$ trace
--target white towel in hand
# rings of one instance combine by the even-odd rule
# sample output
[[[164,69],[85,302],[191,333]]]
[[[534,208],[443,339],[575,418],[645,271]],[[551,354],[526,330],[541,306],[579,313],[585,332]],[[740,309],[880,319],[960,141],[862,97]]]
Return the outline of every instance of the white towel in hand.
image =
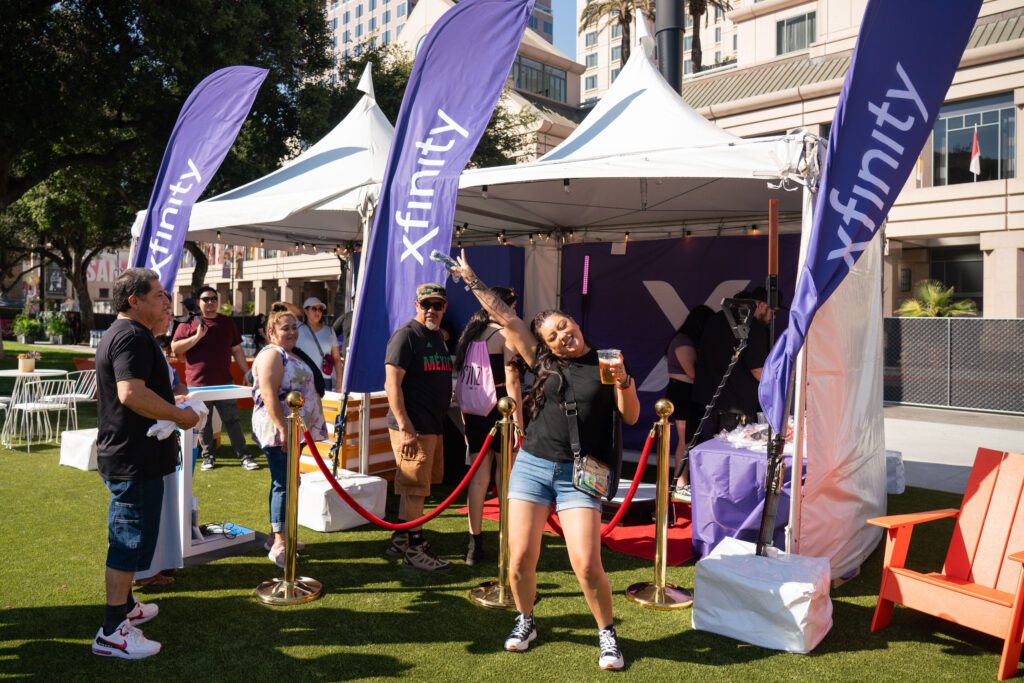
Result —
[[[170,420],[157,420],[150,428],[147,432],[147,436],[153,437],[154,436],[159,440],[163,440],[167,438],[178,429],[177,424]],[[199,416],[199,420],[194,429],[202,429],[209,414],[209,410],[207,406],[203,401],[196,399],[191,399],[178,404],[178,408],[191,409]]]

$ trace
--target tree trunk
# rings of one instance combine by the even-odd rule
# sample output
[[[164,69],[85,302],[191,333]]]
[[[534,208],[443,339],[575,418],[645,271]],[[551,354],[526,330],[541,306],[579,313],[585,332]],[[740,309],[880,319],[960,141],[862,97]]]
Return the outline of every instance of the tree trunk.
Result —
[[[196,242],[191,241],[187,241],[183,244],[195,260],[195,265],[191,282],[191,292],[195,292],[205,284],[207,274],[209,265],[209,261],[205,253]]]
[[[93,304],[89,290],[86,276],[88,263],[77,264],[71,279],[74,290],[78,300],[80,312],[82,337],[86,338],[95,326]],[[82,338],[74,340],[77,342],[83,342]]]
[[[631,52],[631,27],[633,14],[630,12],[620,14],[619,21],[621,27],[622,37],[621,41],[620,70],[628,60]]]
[[[691,62],[693,66],[693,73],[699,73],[702,69],[702,54],[700,32],[700,20],[706,10],[706,0],[690,0],[689,7],[693,25],[693,31],[691,51]]]

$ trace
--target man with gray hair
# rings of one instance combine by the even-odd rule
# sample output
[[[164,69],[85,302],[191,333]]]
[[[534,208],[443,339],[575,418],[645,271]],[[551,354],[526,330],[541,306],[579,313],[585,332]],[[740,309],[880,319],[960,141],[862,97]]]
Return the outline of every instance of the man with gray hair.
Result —
[[[197,424],[199,418],[193,410],[176,407],[163,354],[150,329],[163,321],[168,296],[154,270],[134,267],[123,272],[113,287],[113,302],[118,316],[101,340],[96,355],[98,414],[97,465],[111,496],[108,513],[108,547],[106,563],[106,603],[104,621],[93,642],[92,651],[98,655],[138,660],[160,652],[160,643],[146,638],[138,626],[157,616],[157,605],[139,603],[131,592],[134,573],[148,568],[152,560],[160,524],[164,476],[174,471],[179,461],[178,439],[170,438],[160,441],[146,433],[158,419],[171,420],[186,430]]]

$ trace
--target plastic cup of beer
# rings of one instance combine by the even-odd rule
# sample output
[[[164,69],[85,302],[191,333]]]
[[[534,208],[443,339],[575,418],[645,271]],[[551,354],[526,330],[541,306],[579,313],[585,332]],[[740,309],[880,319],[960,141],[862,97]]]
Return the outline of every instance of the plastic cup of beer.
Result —
[[[615,349],[598,350],[598,355],[601,384],[616,384],[616,377],[615,373],[616,369],[622,362],[621,350]]]

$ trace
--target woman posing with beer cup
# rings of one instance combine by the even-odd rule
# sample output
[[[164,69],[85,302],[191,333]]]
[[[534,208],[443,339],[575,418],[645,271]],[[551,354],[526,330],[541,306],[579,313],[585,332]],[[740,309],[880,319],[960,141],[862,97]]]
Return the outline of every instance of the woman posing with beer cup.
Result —
[[[626,424],[636,424],[640,409],[635,383],[627,373],[620,353],[613,359],[598,359],[598,352],[588,346],[576,321],[560,311],[549,310],[536,314],[529,328],[501,298],[483,284],[470,267],[463,252],[454,272],[461,275],[492,319],[503,325],[506,338],[532,369],[536,377],[524,405],[528,426],[509,481],[510,584],[519,614],[504,647],[507,651],[524,652],[538,635],[533,613],[536,591],[536,570],[545,523],[553,502],[558,513],[571,563],[599,629],[599,668],[619,670],[624,664],[614,628],[611,588],[600,558],[601,499],[577,489],[573,482],[574,459],[570,443],[569,417],[576,418],[582,454],[606,462],[612,460],[613,419],[616,409]],[[567,389],[576,405],[575,413],[565,410]],[[602,383],[602,374],[612,384]]]

